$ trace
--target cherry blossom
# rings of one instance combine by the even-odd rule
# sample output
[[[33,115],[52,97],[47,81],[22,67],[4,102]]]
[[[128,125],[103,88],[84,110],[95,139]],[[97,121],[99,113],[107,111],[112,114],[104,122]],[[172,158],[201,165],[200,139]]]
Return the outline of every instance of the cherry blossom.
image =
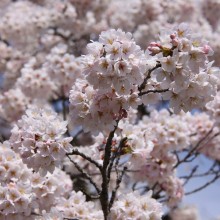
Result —
[[[66,219],[119,220],[163,219],[167,216],[173,219],[198,219],[197,211],[192,207],[186,207],[181,204],[184,197],[204,189],[220,178],[219,166],[220,154],[219,101],[220,79],[219,75],[220,51],[219,37],[220,5],[218,0],[185,1],[181,0],[127,0],[126,5],[124,0],[19,0],[15,1],[4,0],[0,2],[0,182],[0,219],[9,220],[62,220]],[[197,178],[201,178],[195,188],[185,187],[190,181]],[[210,168],[200,166],[200,160],[209,160]]]
[[[70,146],[69,142],[73,139],[61,137],[66,131],[67,122],[59,118],[56,113],[49,108],[44,109],[40,109],[36,106],[32,106],[27,110],[25,115],[21,118],[15,126],[12,131],[12,135],[10,139],[11,146],[14,151],[20,154],[23,161],[30,168],[32,168],[36,171],[41,171],[44,175],[48,171],[52,173],[57,165],[59,167],[66,153],[70,151]]]

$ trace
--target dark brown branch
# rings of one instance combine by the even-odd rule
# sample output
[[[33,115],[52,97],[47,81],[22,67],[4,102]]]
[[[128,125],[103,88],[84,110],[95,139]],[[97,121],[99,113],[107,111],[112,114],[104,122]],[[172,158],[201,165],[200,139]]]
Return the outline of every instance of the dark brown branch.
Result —
[[[213,129],[212,127],[209,132],[202,138],[197,142],[197,143],[188,153],[182,160],[179,160],[173,168],[174,169],[180,165],[181,163],[186,162],[191,162],[186,160],[189,159],[198,148],[199,148],[203,141],[205,141],[210,134],[212,133]]]
[[[105,151],[103,163],[102,174],[102,190],[100,194],[100,200],[104,217],[104,220],[107,220],[109,212],[109,196],[108,192],[109,184],[108,173],[107,169],[110,162],[111,154],[112,141],[114,137],[115,132],[118,126],[118,120],[116,125],[113,131],[111,131],[108,137],[107,142],[105,146]]]
[[[195,154],[191,155],[193,154],[189,155],[189,157],[184,161],[187,162],[191,162],[197,158],[200,154],[200,152],[199,152],[202,148],[206,146],[206,144],[207,144],[217,136],[220,134],[219,132],[213,135],[213,136],[208,139],[206,140],[204,139],[205,142],[200,145],[195,149],[193,153]],[[207,137],[208,138],[209,134]]]
[[[110,179],[110,177],[113,165],[115,160],[117,156],[120,158],[120,155],[125,142],[127,141],[127,137],[123,138],[120,142],[118,147],[116,151],[111,158],[110,161],[107,172],[108,172],[108,179]]]
[[[148,69],[148,74],[146,78],[145,78],[143,82],[138,88],[139,92],[141,92],[145,87],[147,83],[148,79],[150,79],[151,75],[152,72],[156,69],[162,66],[161,65],[159,62],[156,66],[149,70]]]
[[[98,199],[100,198],[100,195],[91,195],[86,192],[83,188],[79,188],[81,192],[83,192],[84,195],[87,195],[85,196],[91,200]]]
[[[71,142],[72,145],[74,145],[74,142],[77,146],[77,139],[79,135],[83,133],[83,129],[80,129],[74,136],[72,141]]]
[[[183,184],[184,187],[190,180],[193,176],[196,171],[197,171],[198,167],[198,165],[196,165],[191,171],[187,178],[185,178],[185,180]]]
[[[159,194],[164,190],[161,188],[151,196],[153,197],[151,198],[157,199],[164,198]]]
[[[1,38],[1,35],[0,37],[0,41],[1,41],[7,45],[5,46],[10,46],[10,43],[6,40]]]
[[[120,176],[118,177],[116,181],[116,185],[114,190],[112,192],[111,198],[109,204],[109,212],[111,208],[112,207],[115,200],[116,195],[121,183],[121,182],[126,170],[127,170],[127,167],[124,167],[123,171],[122,171]]]
[[[62,219],[67,220],[79,220],[81,219],[75,218],[71,218],[65,217]],[[35,213],[31,213],[31,215],[42,217],[44,217],[42,215]]]
[[[203,144],[202,146],[199,146],[197,150],[201,150],[202,148],[206,146],[206,144],[210,142],[212,140],[219,135],[220,135],[220,132],[219,132],[215,134],[211,137],[204,143]]]
[[[202,190],[203,189],[207,187],[216,181],[220,176],[220,174],[217,175],[211,180],[206,183],[200,187],[193,190],[189,192],[186,192],[185,195],[189,195],[197,192]]]
[[[77,218],[70,218],[64,217],[64,220],[81,220]]]
[[[67,113],[66,109],[65,100],[62,100],[62,110],[63,116],[63,120],[66,120],[67,118]]]
[[[214,161],[214,162],[210,168],[205,172],[196,174],[194,174],[191,176],[190,177],[191,178],[195,178],[207,176],[212,175],[217,175],[215,174],[220,173],[220,170],[216,171],[217,170],[214,170],[217,165],[219,167],[218,163],[216,162],[218,161]],[[187,179],[189,178],[189,175],[185,175],[185,176],[178,177],[181,179]]]
[[[139,92],[139,94],[137,95],[141,96],[151,93],[163,93],[169,91],[169,89],[163,89],[161,90],[150,90],[143,92]]]
[[[69,173],[69,175],[70,175],[74,178],[78,178],[83,177],[83,175],[79,173],[80,174],[74,174],[74,175]],[[95,172],[93,173],[89,173],[90,176],[99,176],[102,174],[99,172]],[[128,170],[127,168],[126,172],[130,173],[129,172],[135,173],[133,172],[140,172],[140,170]],[[115,173],[116,172],[117,173],[118,172],[122,172],[123,171],[118,169],[117,172],[116,171],[117,170],[114,170],[110,171]],[[143,189],[143,186],[142,187]]]
[[[94,160],[90,157],[81,152],[77,149],[73,149],[72,152],[67,154],[68,156],[73,155],[79,155],[80,156],[89,162],[93,164],[102,172],[102,167],[98,162]]]
[[[90,175],[83,170],[75,161],[74,162],[68,154],[67,156],[69,159],[74,165],[77,169],[85,178],[89,180],[89,182],[93,185],[96,190],[99,195],[101,191],[96,184],[92,179]]]

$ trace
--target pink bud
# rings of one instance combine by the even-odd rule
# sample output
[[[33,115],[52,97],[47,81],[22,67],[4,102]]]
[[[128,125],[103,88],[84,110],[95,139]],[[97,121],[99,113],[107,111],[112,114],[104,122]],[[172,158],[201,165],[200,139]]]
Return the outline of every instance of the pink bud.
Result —
[[[157,43],[155,42],[151,42],[149,46],[157,46]]]
[[[157,54],[161,52],[161,49],[157,46],[151,46],[153,47],[149,46],[147,49],[151,52],[152,52],[152,56],[153,55]]]
[[[175,34],[171,34],[170,37],[172,40],[176,38],[176,35]]]
[[[172,39],[171,43],[175,46],[178,46],[179,42],[178,38],[174,38],[176,39]]]
[[[208,45],[204,45],[202,51],[203,49],[203,52],[209,56],[211,56],[215,53],[214,52],[210,46]]]

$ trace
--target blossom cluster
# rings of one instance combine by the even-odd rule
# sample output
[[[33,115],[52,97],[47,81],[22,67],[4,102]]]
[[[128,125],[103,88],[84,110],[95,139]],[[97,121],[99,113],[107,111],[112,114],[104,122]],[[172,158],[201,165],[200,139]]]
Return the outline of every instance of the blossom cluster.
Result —
[[[176,114],[182,110],[189,111],[195,108],[200,108],[213,99],[216,93],[219,82],[218,74],[219,70],[212,67],[213,62],[208,62],[208,56],[212,55],[213,51],[209,45],[199,37],[195,37],[190,31],[186,24],[181,24],[173,30],[165,31],[161,34],[159,43],[152,42],[148,48],[148,54],[144,54],[136,44],[129,33],[125,33],[120,30],[112,30],[100,33],[99,42],[93,42],[87,45],[88,54],[83,58],[85,66],[83,72],[86,76],[85,80],[76,82],[71,91],[70,96],[72,122],[81,125],[86,131],[113,130],[117,120],[125,118],[130,108],[137,108],[142,102],[147,105],[157,102],[161,97],[166,100],[170,100],[170,106]],[[151,75],[147,74],[151,68],[155,68]],[[144,85],[146,78],[151,78]]]
[[[20,75],[20,71],[24,64],[27,60],[29,56],[29,55],[24,52],[18,50],[10,45],[6,42],[0,42],[0,59],[1,57],[0,66],[0,74],[4,75],[3,76],[4,80],[3,84],[1,81],[2,87],[5,89],[3,90],[8,90],[12,88],[14,85],[17,79]]]
[[[35,171],[39,171],[45,174],[49,171],[49,172],[53,172],[56,166],[60,166],[62,161],[64,158],[66,153],[71,151],[71,146],[69,142],[73,139],[71,138],[65,137],[64,139],[63,135],[66,131],[67,122],[62,120],[52,109],[48,108],[42,108],[33,105],[26,111],[26,115],[22,116],[22,117],[14,127],[10,138],[10,142],[12,149],[20,155],[23,161],[29,168],[33,168]]]
[[[72,149],[84,154],[88,157],[92,158],[98,163],[101,165],[101,160],[100,153],[98,149],[97,144],[92,144],[94,145],[84,146],[79,146]],[[98,169],[94,165],[90,164],[87,160],[80,156],[75,155],[71,155],[70,158],[73,160],[83,168],[90,174],[98,173]],[[64,162],[64,167],[66,172],[69,173],[76,175],[81,173],[77,170],[77,169],[70,161],[67,157]]]
[[[62,25],[71,21],[71,19],[75,20],[76,14],[74,6],[68,4],[64,4],[58,5],[60,1],[50,4],[46,7],[41,7],[41,6],[28,1],[18,1],[13,4],[9,5],[6,9],[0,22],[0,27],[2,38],[6,39],[14,44],[18,48],[23,50],[30,51],[36,47],[38,47],[38,41],[44,31],[51,26],[56,26]],[[26,43],[29,46],[23,47]],[[65,7],[65,5],[67,10],[63,10]],[[50,6],[52,6],[52,9],[48,7]],[[25,14],[27,16],[22,16]]]
[[[93,42],[87,45],[88,55],[85,56],[83,61],[85,66],[83,72],[86,76],[86,80],[78,80],[70,92],[70,105],[72,119],[73,123],[83,125],[83,128],[90,131],[103,130],[113,130],[117,120],[119,120],[126,117],[127,112],[130,108],[136,108],[141,102],[138,96],[138,86],[142,83],[146,69],[146,60],[143,51],[135,43],[130,33],[126,33],[120,30],[109,30],[111,31],[102,32],[98,42]]]
[[[93,219],[101,220],[103,219],[103,215],[101,210],[98,210],[95,203],[93,202],[86,202],[86,199],[82,192],[76,192],[72,191],[68,199],[62,198],[56,208],[62,213],[65,218],[81,218],[86,220]]]
[[[217,121],[211,119],[208,114],[203,113],[199,113],[201,114],[189,115],[189,114],[185,116],[185,121],[188,121],[188,126],[191,133],[192,134],[190,138],[192,144],[195,146],[202,140],[204,140],[202,142],[197,149],[197,151],[201,153],[214,160],[218,160],[220,159],[219,154],[220,149],[218,144],[220,139],[219,134],[219,128],[217,125],[216,127]]]
[[[44,67],[46,72],[49,77],[48,78],[49,81],[55,83],[54,87],[56,87],[56,91],[62,96],[64,96],[68,97],[70,89],[77,79],[81,78],[82,76],[81,72],[82,66],[81,58],[77,57],[76,58],[73,54],[69,54],[67,50],[68,50],[68,46],[64,44],[59,44],[59,45],[51,49],[50,55],[49,53],[46,58],[46,62],[44,63]]]
[[[113,219],[117,220],[122,219],[120,220],[133,219],[151,219],[160,220],[162,217],[162,206],[155,199],[151,198],[151,192],[148,192],[148,194],[143,196],[141,196],[137,193],[131,193],[124,195],[124,194],[118,197],[118,201],[116,201],[112,209],[112,212],[110,218]]]
[[[29,98],[26,97],[19,88],[15,88],[17,89],[11,89],[5,92],[1,95],[0,96],[0,113],[1,117],[8,121],[15,121],[19,119],[24,113],[26,109],[26,108],[30,101]]]
[[[215,121],[215,124],[218,128],[220,124],[220,107],[219,109],[220,105],[220,92],[218,92],[213,101],[209,102],[206,106],[208,112],[211,118]]]
[[[220,0],[185,1],[181,0],[127,0],[126,5],[124,0],[0,0],[0,141],[10,140],[0,144],[0,219],[11,220],[15,219],[28,220],[81,219],[104,220],[163,219],[163,204],[172,212],[168,215],[175,219],[188,218],[197,218],[195,210],[186,208],[177,208],[184,195],[184,185],[192,178],[199,176],[194,168],[189,177],[179,175],[178,167],[184,163],[203,155],[214,161],[220,161],[219,95],[220,85],[219,68],[212,66],[220,63],[219,25],[220,19]],[[219,178],[219,164],[215,162],[210,173]],[[215,61],[210,62],[209,57],[214,55]],[[158,110],[161,106],[167,110]],[[197,31],[203,36],[199,38]],[[188,24],[182,22],[190,23],[191,31]]]
[[[182,206],[184,207],[179,207],[175,209],[170,213],[171,219],[180,220],[186,220],[184,219],[191,220],[199,220],[199,217],[197,208],[194,206]]]
[[[10,142],[5,142],[0,145],[0,150],[1,154],[0,161],[0,204],[1,209],[0,216],[2,215],[7,219],[11,219],[14,214],[18,219],[21,214],[21,219],[31,215],[34,211],[40,214],[43,210],[48,210],[55,205],[59,201],[60,197],[64,197],[68,195],[72,188],[72,183],[69,177],[66,173],[58,169],[55,170],[54,174],[47,174],[44,178],[37,173],[33,173],[33,170],[28,168],[22,161],[19,155],[10,149]],[[63,182],[60,182],[60,178],[62,178]]]
[[[45,69],[41,68],[38,69],[36,66],[37,66],[37,62],[36,58],[33,58],[26,63],[24,67],[21,71],[21,76],[17,81],[17,86],[20,87],[24,94],[32,99],[36,98],[39,99],[47,99],[52,96],[53,91],[54,89],[54,85],[53,83],[48,76],[48,75]]]
[[[72,183],[68,176],[62,171],[56,168],[54,173],[41,176],[25,165],[19,155],[10,149],[10,142],[4,142],[0,148],[1,153],[0,170],[1,195],[0,200],[1,211],[0,216],[5,219],[32,219],[45,220],[57,218],[58,219],[70,218],[97,219],[103,220],[103,216],[102,212],[94,202],[87,202],[85,196],[82,192],[77,192],[71,191],[72,187]],[[112,215],[118,218],[127,219],[135,215],[142,216],[142,219],[148,219],[149,217],[153,217],[157,219],[161,219],[162,213],[162,206],[156,200],[152,198],[150,193],[146,196],[135,195],[136,201],[134,201],[134,195],[131,193],[126,196],[119,197],[113,208]],[[141,210],[141,213],[136,211]]]
[[[124,151],[129,155],[129,169],[134,171],[129,174],[132,180],[139,182],[147,182],[149,186],[154,186],[156,183],[156,190],[161,188],[166,192],[168,199],[168,206],[175,206],[182,199],[184,192],[181,180],[177,176],[176,171],[174,168],[177,162],[176,156],[172,152],[188,148],[190,144],[189,131],[188,124],[183,120],[181,116],[170,116],[168,111],[164,110],[159,112],[155,111],[151,113],[150,117],[144,117],[138,124],[124,123],[119,124],[119,127],[122,131],[122,136],[126,136],[128,138],[127,145],[127,150]]]
[[[157,57],[157,61],[160,63],[160,67],[153,73],[152,80],[155,80],[156,86],[162,89],[170,90],[162,94],[163,99],[170,100],[170,106],[176,114],[182,110],[186,112],[191,110],[194,108],[200,108],[213,99],[216,94],[219,79],[211,69],[213,63],[208,61],[208,56],[213,55],[213,51],[209,45],[201,38],[192,34],[186,24],[182,23],[173,30],[165,31],[161,33],[159,42],[152,42],[148,48],[151,55]]]
[[[148,187],[152,187],[156,184],[155,190],[158,191],[162,189],[166,194],[167,198],[167,205],[174,206],[178,204],[182,199],[184,192],[182,182],[178,177],[175,167],[177,160],[176,156],[173,152],[189,148],[191,139],[190,138],[191,132],[195,132],[189,129],[189,125],[185,122],[186,114],[175,116],[177,115],[170,116],[168,111],[163,110],[159,112],[155,111],[148,118],[147,116],[137,124],[135,118],[135,111],[133,116],[119,122],[118,129],[112,141],[112,156],[116,153],[121,155],[120,169],[124,164],[130,172],[126,175],[130,182],[135,183],[144,183],[148,185]],[[94,137],[94,143],[90,148],[90,154],[88,151],[88,147],[80,147],[78,151],[83,152],[88,156],[92,156],[100,165],[103,159],[105,151],[104,147],[107,140],[105,135],[101,134]],[[91,175],[98,173],[98,169],[79,156],[73,155],[71,158],[81,164],[87,171]],[[69,162],[66,162],[66,170],[71,173],[78,173],[70,164]],[[120,188],[122,192],[126,192],[127,188],[126,181],[122,183]],[[113,189],[115,176],[113,172],[111,176],[110,186],[109,187]],[[98,175],[93,178],[99,186],[100,178]],[[122,145],[122,137],[126,138]]]
[[[157,220],[161,220],[163,212],[162,213],[162,208],[161,204],[156,201],[155,199],[151,198],[151,192],[148,192],[148,196],[141,196],[137,193],[130,193],[126,195],[121,195],[115,203],[114,207],[113,205],[111,216],[110,214],[109,219],[113,219],[117,220],[122,219],[122,220],[133,219],[142,219],[146,220],[152,218]],[[94,202],[86,202],[85,197],[81,192],[76,192],[72,191],[70,195],[69,199],[63,198],[54,209],[52,209],[51,213],[44,213],[45,218],[37,218],[38,220],[42,220],[47,219],[52,220],[54,216],[59,219],[68,218],[81,218],[87,220],[91,219],[98,220],[103,220],[102,212],[99,210]]]

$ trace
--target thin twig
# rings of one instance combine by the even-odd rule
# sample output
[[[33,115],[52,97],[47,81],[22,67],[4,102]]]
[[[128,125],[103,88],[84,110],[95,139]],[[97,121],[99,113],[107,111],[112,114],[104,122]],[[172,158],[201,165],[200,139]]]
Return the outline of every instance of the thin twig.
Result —
[[[110,177],[113,165],[115,160],[118,155],[120,159],[120,155],[124,144],[127,140],[127,137],[126,137],[124,138],[120,141],[120,142],[118,147],[116,151],[113,155],[110,161],[107,172],[108,172],[108,179],[110,179]]]
[[[210,175],[214,175],[215,173],[215,175],[220,171],[215,171],[214,168],[218,165],[217,161],[214,161],[214,162],[210,168],[206,172],[197,174],[193,174],[190,178],[195,178],[202,177]],[[181,176],[178,178],[183,179],[188,179],[189,177],[189,175],[184,175],[186,176]]]
[[[71,142],[72,146],[74,143],[77,145],[77,139],[79,135],[83,133],[83,129],[80,129],[74,136]]]
[[[79,155],[80,156],[89,162],[93,164],[102,172],[102,165],[101,165],[96,161],[94,160],[90,157],[81,152],[77,149],[73,149],[72,152],[67,154],[68,156],[73,155]]]
[[[174,169],[182,163],[187,161],[187,159],[191,156],[192,156],[193,153],[199,148],[201,143],[205,140],[206,140],[207,137],[212,133],[213,129],[212,127],[209,132],[202,138],[201,138],[197,143],[188,153],[182,160],[179,160],[173,168]]]
[[[209,181],[200,187],[197,188],[189,192],[186,192],[185,195],[189,195],[197,192],[205,188],[215,182],[220,176],[220,175],[216,175],[213,179]]]
[[[196,165],[191,171],[189,175],[188,174],[188,178],[186,178],[183,184],[184,187],[190,180],[194,174],[197,170],[198,169],[198,165]]]
[[[68,154],[67,156],[69,159],[74,165],[81,174],[82,172],[82,174],[85,178],[89,180],[89,182],[93,185],[99,195],[101,191],[96,184],[92,179],[90,175],[83,170],[75,161],[74,162]]]
[[[151,75],[152,72],[156,69],[162,66],[161,65],[159,62],[156,66],[149,70],[148,71],[147,77],[145,78],[143,82],[138,88],[139,92],[141,92],[145,87],[147,83],[148,79],[150,79]]]
[[[83,194],[84,194],[91,200],[95,199],[99,199],[100,197],[100,195],[91,195],[86,192],[83,188],[79,188],[81,192],[82,190]]]
[[[150,90],[142,92],[138,92],[140,93],[137,95],[141,96],[151,93],[163,93],[169,91],[169,89],[164,89],[158,90],[154,89],[156,90]]]
[[[121,175],[117,178],[116,182],[116,186],[114,190],[112,192],[111,198],[109,204],[109,212],[115,200],[117,192],[119,188],[124,175],[127,169],[126,165],[121,173]]]
[[[63,120],[66,120],[67,118],[67,114],[65,101],[66,100],[62,99],[62,110],[63,116]]]

